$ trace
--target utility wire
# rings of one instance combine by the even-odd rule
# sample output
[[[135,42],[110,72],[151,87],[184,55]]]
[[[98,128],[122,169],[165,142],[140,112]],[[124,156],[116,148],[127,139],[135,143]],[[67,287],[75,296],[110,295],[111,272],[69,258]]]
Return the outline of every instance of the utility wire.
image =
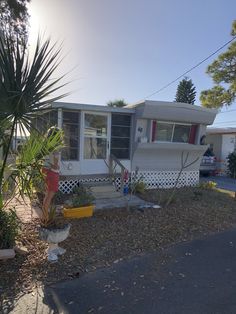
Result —
[[[230,43],[234,40],[236,39],[236,36],[233,37],[233,38],[224,44],[215,51],[208,56],[204,59],[188,70],[186,71],[175,79],[173,80],[169,83],[165,85],[161,88],[157,90],[151,94],[150,94],[143,99],[143,100],[147,99],[156,94],[160,92],[168,87],[190,72],[199,66],[207,60],[211,58],[213,56]]]

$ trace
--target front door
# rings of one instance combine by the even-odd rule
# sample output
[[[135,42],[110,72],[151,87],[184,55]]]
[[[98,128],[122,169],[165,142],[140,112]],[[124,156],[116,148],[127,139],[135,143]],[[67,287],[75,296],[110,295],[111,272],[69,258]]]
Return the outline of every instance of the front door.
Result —
[[[82,128],[81,133],[82,143],[81,152],[82,156],[80,156],[81,164],[81,174],[100,174],[109,172],[108,166],[108,162],[110,151],[110,130],[111,126],[110,118],[110,114],[108,113],[82,112]]]

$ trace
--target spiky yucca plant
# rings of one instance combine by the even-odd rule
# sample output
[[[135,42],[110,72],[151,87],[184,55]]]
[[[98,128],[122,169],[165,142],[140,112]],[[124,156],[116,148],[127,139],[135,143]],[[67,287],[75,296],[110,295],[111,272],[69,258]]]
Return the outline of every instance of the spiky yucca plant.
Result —
[[[51,77],[60,64],[60,56],[61,48],[55,44],[51,46],[50,39],[46,39],[43,43],[39,38],[32,58],[29,58],[29,52],[27,48],[17,41],[13,44],[10,39],[3,37],[0,40],[0,125],[1,132],[8,133],[4,141],[0,141],[0,148],[2,148],[2,160],[0,166],[0,207],[3,207],[3,197],[4,175],[7,165],[7,160],[11,152],[11,144],[15,133],[18,128],[24,131],[32,129],[31,121],[40,110],[44,110],[48,104],[65,96],[66,94],[52,97],[51,95],[65,85],[61,83],[62,77],[55,79]],[[46,149],[40,156],[43,158],[47,152]],[[31,153],[27,151],[27,157]]]

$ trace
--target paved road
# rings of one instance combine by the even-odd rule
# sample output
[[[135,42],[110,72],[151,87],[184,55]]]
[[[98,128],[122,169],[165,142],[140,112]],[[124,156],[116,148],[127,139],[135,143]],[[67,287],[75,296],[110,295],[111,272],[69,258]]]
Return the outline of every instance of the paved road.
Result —
[[[112,267],[86,274],[75,280],[56,284],[44,289],[44,296],[36,312],[32,307],[32,301],[26,299],[13,313],[62,313],[81,314],[86,313],[121,314],[154,314],[165,313],[198,314],[236,313],[236,230],[226,231],[206,238],[174,246],[162,252],[143,256],[125,261],[114,263]]]
[[[231,191],[236,191],[236,179],[234,179],[227,177],[213,176],[215,177],[201,177],[200,180],[203,181],[212,181],[217,183],[217,187]]]

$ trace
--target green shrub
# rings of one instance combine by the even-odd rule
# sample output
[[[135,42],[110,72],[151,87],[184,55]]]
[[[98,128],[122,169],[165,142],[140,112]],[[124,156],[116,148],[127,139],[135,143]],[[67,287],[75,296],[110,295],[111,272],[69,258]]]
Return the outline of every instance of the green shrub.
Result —
[[[206,189],[207,190],[215,188],[217,185],[218,184],[212,181],[207,181],[205,182],[201,182],[198,186],[198,188],[202,189]]]
[[[229,154],[227,158],[227,171],[230,176],[231,177],[235,179],[236,177],[236,152],[233,152]]]
[[[36,171],[32,171],[31,181],[33,189],[37,192],[43,193],[45,189],[45,182],[44,175],[40,172]]]
[[[133,192],[133,193],[137,193],[142,194],[144,193],[146,188],[146,184],[144,182],[141,181],[133,183],[133,188],[132,186]]]
[[[59,190],[58,190],[55,195],[54,198],[54,203],[57,204],[64,204],[65,200],[68,198],[68,194],[65,194]]]
[[[13,248],[15,241],[16,238],[19,233],[20,226],[18,218],[15,212],[15,210],[11,209],[7,210],[3,209],[0,209],[0,227],[1,225],[0,234],[0,249],[6,249]]]
[[[139,173],[139,169],[140,168],[136,167],[134,175],[132,177],[131,184],[130,182],[129,188],[132,194],[133,193],[138,193],[143,194],[146,188],[146,185],[143,180],[143,176],[141,175],[140,177]]]
[[[92,204],[94,200],[94,196],[92,194],[89,190],[90,189],[83,187],[81,184],[78,188],[77,186],[73,191],[73,194],[71,204],[72,207],[78,207],[90,205]]]

